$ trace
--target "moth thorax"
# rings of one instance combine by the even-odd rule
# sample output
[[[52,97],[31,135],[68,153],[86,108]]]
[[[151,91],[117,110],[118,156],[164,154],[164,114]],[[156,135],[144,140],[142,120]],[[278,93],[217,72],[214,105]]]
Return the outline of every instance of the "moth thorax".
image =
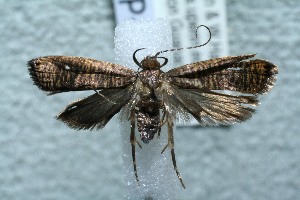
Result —
[[[148,56],[142,60],[140,64],[142,65],[140,67],[143,69],[160,69],[161,65],[158,61],[156,57],[152,57]]]

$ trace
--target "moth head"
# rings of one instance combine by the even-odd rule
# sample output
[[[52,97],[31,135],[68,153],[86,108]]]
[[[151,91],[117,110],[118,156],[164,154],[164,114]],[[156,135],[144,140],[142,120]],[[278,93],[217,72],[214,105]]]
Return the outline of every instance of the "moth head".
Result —
[[[168,60],[167,58],[163,57],[158,57],[157,55],[153,56],[148,56],[144,58],[141,62],[138,61],[135,55],[136,53],[144,48],[140,49],[137,49],[133,54],[133,59],[134,61],[140,68],[148,70],[159,69],[167,64]],[[162,64],[158,61],[158,58],[162,59],[165,61]]]
[[[155,57],[148,56],[144,58],[140,63],[140,67],[143,69],[149,69],[149,70],[153,69],[157,69],[161,68],[161,64],[159,62],[156,57]]]

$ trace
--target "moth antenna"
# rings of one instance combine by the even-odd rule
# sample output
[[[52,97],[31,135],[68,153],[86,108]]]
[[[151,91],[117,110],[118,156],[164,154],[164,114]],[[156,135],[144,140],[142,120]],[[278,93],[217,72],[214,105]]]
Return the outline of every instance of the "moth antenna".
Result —
[[[164,59],[164,63],[162,64],[161,64],[160,68],[164,66],[168,63],[168,59],[164,57],[156,57],[159,58]]]
[[[156,53],[155,57],[157,57],[159,54],[171,51],[177,51],[181,50],[188,49],[196,48],[204,46],[209,43],[211,39],[211,35],[212,35],[210,30],[207,26],[203,25],[201,25],[197,27],[196,30],[196,39],[198,35],[197,34],[198,29],[201,27],[205,27],[209,32],[209,39],[204,43],[200,45],[188,47],[182,48],[176,48],[168,50],[164,50],[157,53]]]
[[[138,51],[145,49],[146,48],[139,48],[141,49],[137,49],[133,54],[133,59],[136,64],[140,67],[141,67],[141,66],[137,59],[135,55]]]

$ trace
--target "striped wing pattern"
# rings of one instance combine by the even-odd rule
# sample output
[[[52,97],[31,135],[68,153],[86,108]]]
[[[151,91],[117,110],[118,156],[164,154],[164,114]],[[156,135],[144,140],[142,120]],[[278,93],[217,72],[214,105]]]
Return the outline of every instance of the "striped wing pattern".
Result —
[[[36,86],[43,90],[52,93],[56,93],[69,91],[90,90],[96,90],[106,88],[118,88],[127,86],[134,82],[136,78],[136,72],[126,67],[111,63],[87,58],[67,56],[47,56],[34,59],[29,61],[28,64],[30,74]]]

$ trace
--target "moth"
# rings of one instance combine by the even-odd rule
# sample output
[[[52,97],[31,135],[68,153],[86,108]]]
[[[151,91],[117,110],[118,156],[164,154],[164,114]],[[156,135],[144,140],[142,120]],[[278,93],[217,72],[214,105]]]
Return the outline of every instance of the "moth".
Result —
[[[143,49],[137,49],[133,54],[133,60],[141,70],[135,71],[127,67],[112,63],[82,57],[62,56],[51,56],[41,57],[28,61],[28,69],[34,84],[50,95],[63,92],[89,90],[93,90],[94,94],[83,99],[78,100],[68,105],[62,112],[57,115],[57,119],[62,121],[72,128],[77,129],[102,129],[113,116],[121,111],[124,119],[129,120],[131,125],[130,138],[134,171],[137,182],[139,183],[135,154],[135,145],[141,146],[135,135],[136,125],[142,142],[147,143],[153,139],[156,134],[159,136],[161,128],[165,123],[168,128],[168,141],[163,149],[162,154],[168,147],[170,150],[174,169],[183,187],[185,187],[176,164],[174,149],[173,121],[180,118],[188,121],[192,116],[203,126],[227,125],[244,121],[250,118],[255,111],[254,107],[258,105],[258,95],[266,93],[271,90],[276,80],[277,66],[265,60],[258,59],[250,60],[255,54],[223,57],[187,64],[164,72],[160,69],[167,64],[168,58],[158,56],[163,52],[194,48],[206,45],[212,37],[208,27],[201,25],[207,28],[210,34],[209,40],[204,44],[192,47],[160,51],[154,55],[149,55],[139,62],[135,54]],[[233,91],[235,94],[228,94],[223,91]]]

